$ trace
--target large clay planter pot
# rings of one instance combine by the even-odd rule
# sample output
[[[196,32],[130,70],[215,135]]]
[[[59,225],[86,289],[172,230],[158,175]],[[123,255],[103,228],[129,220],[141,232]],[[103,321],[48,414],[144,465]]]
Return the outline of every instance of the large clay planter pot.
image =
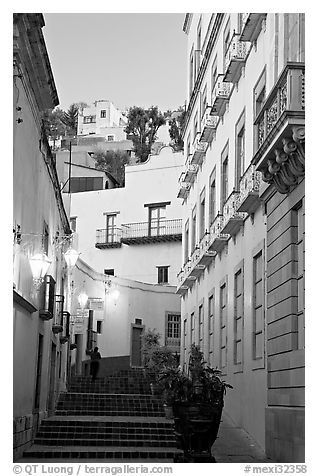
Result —
[[[173,411],[175,422],[175,428],[180,448],[184,451],[185,462],[216,462],[211,454],[211,448],[216,439],[220,423],[223,405],[214,406],[207,403],[195,403],[182,402],[173,404]]]

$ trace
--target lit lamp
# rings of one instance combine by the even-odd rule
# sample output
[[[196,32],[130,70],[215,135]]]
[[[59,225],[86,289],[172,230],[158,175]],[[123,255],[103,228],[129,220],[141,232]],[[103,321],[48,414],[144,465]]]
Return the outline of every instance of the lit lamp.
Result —
[[[36,288],[37,290],[40,287],[51,263],[52,262],[44,252],[40,253],[38,253],[29,258],[30,265],[33,277],[33,281]]]
[[[78,301],[82,310],[84,309],[86,305],[88,300],[88,296],[85,292],[81,292],[78,297]]]
[[[64,257],[68,268],[72,269],[75,265],[79,256],[79,253],[75,250],[71,248],[69,250],[65,252]]]

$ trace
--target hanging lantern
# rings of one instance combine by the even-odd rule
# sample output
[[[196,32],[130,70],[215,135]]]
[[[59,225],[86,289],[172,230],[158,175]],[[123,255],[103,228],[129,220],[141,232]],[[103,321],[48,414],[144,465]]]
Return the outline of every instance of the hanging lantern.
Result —
[[[64,257],[68,268],[73,268],[75,265],[79,256],[79,253],[75,250],[71,248],[65,252]]]
[[[40,253],[38,253],[29,258],[30,265],[33,277],[33,281],[36,287],[38,288],[42,283],[46,274],[51,263],[52,262],[44,252]]]
[[[84,309],[86,305],[88,300],[88,296],[85,292],[81,292],[78,297],[78,301],[82,310]]]

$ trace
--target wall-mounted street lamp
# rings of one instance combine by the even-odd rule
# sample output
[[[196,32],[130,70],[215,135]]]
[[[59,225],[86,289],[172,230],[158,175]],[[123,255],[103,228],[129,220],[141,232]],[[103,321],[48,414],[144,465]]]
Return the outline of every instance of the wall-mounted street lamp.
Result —
[[[84,291],[80,293],[78,297],[78,301],[82,310],[84,309],[87,303],[88,299],[88,296]]]
[[[72,269],[75,265],[78,259],[79,255],[79,253],[75,250],[71,248],[70,248],[65,252],[64,256],[68,269]]]
[[[45,276],[51,263],[52,262],[44,252],[41,252],[36,254],[29,258],[29,261],[32,273],[34,286],[38,289],[40,289],[39,288],[43,282]]]

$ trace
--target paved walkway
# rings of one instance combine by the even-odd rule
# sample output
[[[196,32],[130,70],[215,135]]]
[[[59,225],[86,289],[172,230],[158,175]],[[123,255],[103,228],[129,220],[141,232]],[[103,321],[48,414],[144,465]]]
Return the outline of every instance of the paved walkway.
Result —
[[[230,417],[223,411],[222,416],[222,420],[218,434],[218,437],[212,448],[212,453],[215,458],[217,463],[254,463],[273,462],[269,459],[268,459],[263,451],[251,437],[251,436],[242,429],[234,424]]]

